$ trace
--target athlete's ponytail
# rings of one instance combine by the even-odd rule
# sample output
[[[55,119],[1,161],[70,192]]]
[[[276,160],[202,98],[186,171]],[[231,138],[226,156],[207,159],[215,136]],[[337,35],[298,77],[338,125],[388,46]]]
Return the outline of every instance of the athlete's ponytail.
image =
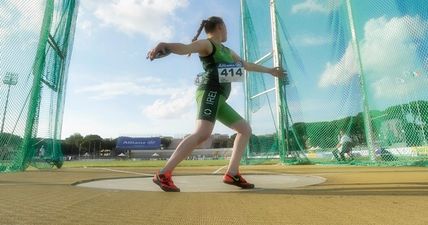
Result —
[[[197,33],[192,40],[192,42],[196,41],[197,40],[199,36],[202,31],[202,30],[205,26],[205,24],[209,21],[207,20],[203,20],[199,28],[198,29]]]
[[[201,32],[202,32],[202,29],[204,29],[206,33],[209,33],[215,30],[215,29],[218,24],[222,24],[224,23],[221,17],[212,16],[206,20],[202,20],[202,22],[200,26],[197,31],[197,33],[192,40],[192,42],[195,42],[198,38],[199,37]],[[187,55],[190,56],[191,54]]]

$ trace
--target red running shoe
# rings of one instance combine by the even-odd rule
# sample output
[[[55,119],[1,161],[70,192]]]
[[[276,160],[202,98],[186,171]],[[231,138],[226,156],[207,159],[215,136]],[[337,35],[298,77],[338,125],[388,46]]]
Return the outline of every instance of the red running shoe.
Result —
[[[229,174],[225,174],[223,178],[223,182],[230,185],[234,185],[242,188],[243,189],[252,189],[256,186],[253,184],[249,183],[239,174],[233,176]]]
[[[167,172],[163,174],[161,174],[158,172],[154,175],[153,180],[153,182],[159,186],[163,191],[168,192],[180,192],[180,189],[176,186],[175,185],[171,178],[172,176],[171,172]]]

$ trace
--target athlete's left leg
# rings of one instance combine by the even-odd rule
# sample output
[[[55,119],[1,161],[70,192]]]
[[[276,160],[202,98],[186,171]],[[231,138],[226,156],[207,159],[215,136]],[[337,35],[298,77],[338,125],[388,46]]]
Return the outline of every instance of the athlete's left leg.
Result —
[[[247,121],[240,116],[232,107],[225,102],[220,102],[217,117],[218,120],[230,128],[236,131],[237,133],[233,146],[233,150],[230,162],[227,171],[228,174],[234,175],[239,174],[239,166],[241,158],[243,154],[251,136],[252,131],[250,126]]]
[[[251,136],[251,128],[248,123],[244,120],[241,120],[231,125],[230,124],[230,128],[236,131],[237,133],[233,146],[233,150],[230,161],[227,171],[227,173],[234,175],[239,173],[239,169],[240,161],[247,145]]]
[[[244,189],[249,189],[254,188],[254,184],[248,182],[240,175],[239,168],[240,161],[243,154],[251,136],[252,131],[250,125],[231,107],[224,100],[219,106],[218,114],[217,119],[224,124],[237,132],[237,134],[234,142],[232,155],[229,164],[227,171],[223,178],[223,182],[227,184],[234,185],[240,187]]]

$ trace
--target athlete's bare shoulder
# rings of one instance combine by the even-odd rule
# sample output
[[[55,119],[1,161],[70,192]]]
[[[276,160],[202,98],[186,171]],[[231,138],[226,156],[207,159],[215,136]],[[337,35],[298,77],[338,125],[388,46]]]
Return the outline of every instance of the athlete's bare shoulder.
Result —
[[[202,39],[194,42],[192,43],[196,43],[197,41],[197,45],[200,47],[197,49],[200,49],[199,54],[199,56],[203,57],[206,56],[210,55],[212,53],[213,49],[211,42],[207,39]]]

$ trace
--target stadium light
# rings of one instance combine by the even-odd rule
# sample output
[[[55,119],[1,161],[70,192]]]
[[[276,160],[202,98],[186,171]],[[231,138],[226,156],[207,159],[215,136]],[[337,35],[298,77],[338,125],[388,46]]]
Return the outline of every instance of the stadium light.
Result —
[[[0,133],[3,133],[5,120],[6,116],[8,103],[9,99],[10,91],[10,87],[16,85],[18,82],[18,74],[15,73],[7,72],[5,76],[3,78],[3,84],[4,84],[8,85],[8,89],[7,94],[5,106],[3,115],[1,128]]]

